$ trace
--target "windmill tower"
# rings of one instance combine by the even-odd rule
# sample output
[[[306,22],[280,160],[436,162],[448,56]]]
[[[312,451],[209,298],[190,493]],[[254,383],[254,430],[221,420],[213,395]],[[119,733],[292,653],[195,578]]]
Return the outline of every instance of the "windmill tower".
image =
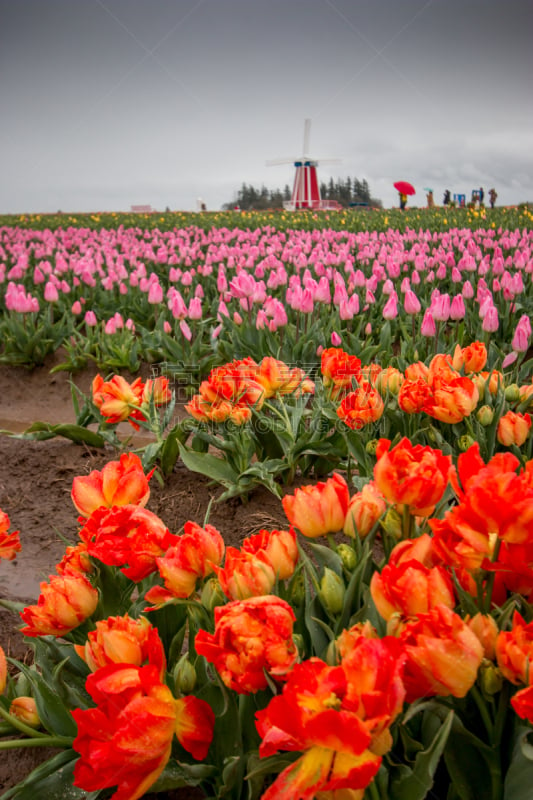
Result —
[[[284,202],[284,206],[287,210],[308,209],[322,210],[330,208],[338,208],[336,204],[321,199],[317,173],[318,160],[310,157],[309,148],[311,120],[306,118],[304,126],[303,153],[300,157],[296,157],[271,160],[266,162],[268,166],[293,163],[296,170],[291,200]],[[340,159],[319,159],[323,163],[338,163]]]

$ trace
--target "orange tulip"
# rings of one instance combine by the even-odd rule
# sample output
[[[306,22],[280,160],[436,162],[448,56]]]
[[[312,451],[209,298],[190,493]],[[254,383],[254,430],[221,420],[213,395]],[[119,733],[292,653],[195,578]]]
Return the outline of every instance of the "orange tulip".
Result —
[[[290,578],[293,574],[299,556],[295,532],[292,528],[288,530],[274,530],[270,531],[263,529],[256,534],[244,540],[242,544],[242,550],[251,553],[264,552],[275,572],[278,579],[283,580]]]
[[[532,685],[524,689],[518,691],[511,699],[511,704],[518,716],[529,721],[529,722],[533,723],[533,685]]]
[[[80,542],[75,546],[68,546],[62,559],[56,566],[56,571],[59,575],[63,575],[68,572],[89,573],[94,572],[94,566],[88,553],[88,547],[86,542]]]
[[[304,372],[298,368],[290,368],[287,364],[272,357],[264,357],[258,368],[255,378],[265,390],[265,398],[269,398],[278,394],[282,395],[289,394],[296,392],[306,392],[313,391],[314,386]]]
[[[254,597],[270,594],[276,581],[276,573],[268,557],[264,551],[253,553],[242,551],[232,547],[227,547],[224,567],[213,567],[216,573],[223,591],[226,596],[232,600],[243,600]]]
[[[282,693],[275,696],[266,708],[256,712],[256,726],[262,741],[259,750],[260,757],[269,757],[281,750],[298,751],[302,754],[280,773],[261,800],[291,800],[295,798],[314,798],[319,792],[346,789],[365,789],[377,772],[381,763],[381,756],[370,750],[372,739],[369,721],[361,718],[367,704],[364,696],[353,699],[349,685],[350,670],[342,667],[330,667],[316,657],[295,666],[289,675]],[[382,687],[378,685],[369,694],[368,708],[383,710],[379,691]],[[354,681],[353,689],[357,692],[357,685]],[[362,640],[371,643],[379,640]]]
[[[27,696],[16,696],[11,703],[8,713],[31,728],[40,728],[41,722],[37,709],[37,706],[34,698]]]
[[[110,566],[122,567],[122,573],[132,580],[138,582],[157,569],[156,559],[164,554],[180,538],[171,533],[159,517],[147,509],[133,505],[127,505],[110,508],[100,507],[91,515],[80,532],[80,538],[87,543],[89,555]]]
[[[0,694],[3,694],[6,686],[7,680],[7,663],[4,650],[0,645]]]
[[[512,445],[520,447],[524,444],[528,437],[531,429],[531,418],[528,413],[524,414],[517,412],[509,411],[499,419],[497,430],[497,438],[500,443],[508,448]]]
[[[405,370],[405,376],[406,380],[412,381],[423,380],[427,383],[428,379],[429,369],[424,363],[419,361],[415,363],[408,366]]]
[[[337,390],[350,388],[359,381],[360,375],[361,361],[357,356],[350,355],[340,348],[335,348],[331,347],[322,351],[321,358],[321,370],[325,387],[332,387]]]
[[[148,379],[144,385],[141,400],[141,407],[146,410],[152,401],[157,406],[165,405],[171,401],[172,397],[172,393],[169,386],[169,381],[167,377],[163,376],[159,376],[154,379]]]
[[[427,613],[419,615],[417,621],[407,622],[401,631],[400,638],[404,644],[407,657],[403,678],[407,691],[407,701],[411,702],[421,697],[438,695],[443,696],[452,695],[459,698],[464,697],[474,684],[483,656],[483,647],[478,638],[460,616],[444,605],[439,605]]]
[[[484,657],[489,660],[495,660],[496,644],[499,631],[496,621],[491,616],[478,613],[472,618],[466,620],[470,628],[475,634],[483,646],[484,653]]]
[[[431,390],[425,379],[419,378],[415,380],[404,380],[398,392],[398,405],[401,410],[408,414],[412,414],[419,413],[423,410],[425,405],[431,394]]]
[[[373,388],[370,383],[363,382],[359,388],[345,396],[337,410],[337,415],[349,428],[359,430],[365,426],[380,419],[384,411],[384,403],[380,393]]]
[[[156,560],[158,570],[164,581],[165,588],[154,586],[145,595],[146,600],[158,606],[174,598],[186,598],[191,596],[196,588],[197,581],[206,577],[214,571],[214,566],[220,564],[224,554],[225,546],[222,536],[214,526],[207,524],[203,528],[193,521],[187,521],[184,527],[184,533],[176,538],[175,544]]]
[[[51,576],[49,584],[43,581],[40,585],[41,594],[38,599],[38,604],[26,607],[21,613],[21,617],[27,626],[20,631],[27,636],[38,636],[47,635],[62,636],[77,627],[95,612],[98,601],[98,592],[82,574],[70,573],[62,576]]]
[[[75,651],[87,664],[92,672],[109,665],[121,663],[139,666],[148,663],[156,666],[161,680],[163,680],[166,667],[166,660],[163,647],[157,631],[145,617],[134,619],[126,615],[122,617],[111,617],[96,622],[96,629],[89,632],[87,642],[83,645],[74,645]]]
[[[98,374],[93,381],[92,388],[93,402],[110,424],[115,424],[127,420],[134,411],[139,409],[141,404],[144,385],[140,377],[130,384],[121,375],[116,375],[109,381],[105,381]]]
[[[72,713],[79,731],[72,747],[81,755],[76,763],[74,773],[74,785],[89,792],[119,786],[113,797],[122,800],[137,800],[143,796],[158,778],[170,758],[174,733],[183,747],[197,760],[205,759],[212,740],[215,714],[205,701],[191,696],[175,700],[167,686],[161,683],[155,666],[135,667],[122,664],[104,667],[87,677],[86,688],[98,707],[86,709],[75,709]]]
[[[149,498],[150,492],[148,482],[152,473],[145,475],[140,458],[135,453],[126,453],[121,455],[119,461],[112,461],[106,464],[101,471],[95,470],[84,476],[74,477],[71,495],[75,507],[83,516],[88,517],[99,507],[123,506],[131,504],[141,506],[145,506]]]
[[[279,680],[284,680],[298,659],[298,652],[293,640],[294,613],[289,604],[280,598],[268,595],[230,603],[215,608],[215,633],[211,634],[203,630],[198,631],[195,641],[196,651],[214,665],[226,687],[243,694],[254,693],[267,687],[268,683],[265,673]]]
[[[446,381],[437,378],[434,384],[430,384],[431,392],[423,407],[423,411],[437,420],[450,424],[456,424],[462,421],[465,417],[469,416],[476,407],[479,399],[479,393],[475,383],[468,377],[457,377]]]
[[[374,386],[382,395],[384,395],[388,392],[393,395],[397,395],[405,379],[401,371],[396,368],[390,366],[380,371],[381,372],[377,375]]]
[[[405,436],[395,447],[389,450],[391,442],[386,439],[380,439],[376,450],[377,462],[374,469],[374,479],[377,487],[388,502],[402,506],[407,505],[411,514],[418,516],[429,516],[442,497],[447,486],[452,465],[450,456],[444,456],[441,451],[419,445],[413,446]]]
[[[325,482],[319,482],[315,485],[304,486],[295,490],[294,495],[287,495],[281,500],[286,515],[291,525],[299,529],[304,536],[313,538],[342,530],[346,516],[349,500],[349,490],[345,479],[337,472]]]
[[[353,538],[357,536],[362,539],[366,537],[386,511],[387,505],[385,500],[374,482],[372,481],[363,486],[361,491],[354,495],[351,499],[347,511],[343,528],[344,533]]]
[[[458,344],[455,349],[453,357],[453,367],[458,371],[464,368],[465,374],[473,373],[477,373],[482,371],[486,364],[488,355],[486,345],[482,342],[477,341],[463,348]]]
[[[388,622],[395,614],[401,614],[404,618],[416,617],[431,610],[441,603],[451,609],[455,607],[455,596],[451,579],[445,569],[439,566],[431,568],[426,567],[418,561],[413,560],[405,562],[399,566],[388,564],[384,567],[381,573],[375,572],[372,577],[370,587],[372,598],[380,615]]]
[[[16,558],[16,553],[21,551],[21,544],[18,531],[8,532],[10,525],[10,520],[8,515],[0,509],[0,559],[13,560]]]
[[[496,656],[498,665],[505,678],[515,685],[533,685],[533,622],[527,624],[521,615],[515,610],[513,617],[512,631],[500,631],[496,641]]]

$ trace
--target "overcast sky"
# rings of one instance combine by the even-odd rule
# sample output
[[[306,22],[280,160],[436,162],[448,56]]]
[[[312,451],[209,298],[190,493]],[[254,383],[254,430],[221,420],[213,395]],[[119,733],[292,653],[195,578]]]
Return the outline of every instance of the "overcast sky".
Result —
[[[127,210],[134,204],[148,204],[157,209],[195,210],[200,197],[212,211],[231,199],[243,182],[275,188],[293,183],[294,168],[290,164],[267,167],[266,160],[302,155],[304,118],[311,118],[311,156],[342,159],[340,163],[319,165],[319,179],[354,177],[368,180],[372,194],[389,207],[398,203],[393,181],[410,180],[418,190],[412,205],[425,205],[424,187],[433,187],[438,204],[445,189],[469,196],[474,187],[497,188],[499,205],[533,200],[533,0],[0,0],[0,212],[35,212]]]

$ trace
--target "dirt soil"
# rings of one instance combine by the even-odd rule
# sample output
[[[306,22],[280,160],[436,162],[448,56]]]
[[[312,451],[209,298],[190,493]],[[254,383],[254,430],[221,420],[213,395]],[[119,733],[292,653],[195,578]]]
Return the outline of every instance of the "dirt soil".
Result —
[[[6,431],[20,432],[36,421],[55,423],[75,422],[75,416],[71,393],[71,380],[86,394],[96,370],[72,376],[65,372],[50,373],[53,362],[30,372],[24,369],[0,366],[0,507],[11,519],[10,531],[19,530],[23,549],[13,562],[0,561],[0,598],[34,604],[39,594],[39,583],[52,574],[66,547],[59,534],[74,542],[77,538],[77,514],[70,497],[73,477],[102,468],[105,463],[118,457],[115,450],[92,450],[61,438],[38,442],[18,439],[7,435]],[[147,507],[162,518],[172,532],[178,532],[187,520],[203,522],[209,502],[221,494],[221,490],[196,473],[190,473],[180,463],[162,485],[152,478],[151,495]],[[267,491],[257,490],[245,506],[238,499],[212,505],[209,521],[219,529],[228,545],[238,546],[245,537],[263,528],[281,528],[287,524],[280,501]],[[0,793],[21,780],[43,759],[43,751],[38,748],[6,750],[0,760]],[[19,616],[0,607],[0,641],[7,655],[22,660],[29,659],[28,646],[19,632],[21,624]],[[196,790],[183,789],[166,794],[151,795],[160,800],[196,800],[204,796]]]

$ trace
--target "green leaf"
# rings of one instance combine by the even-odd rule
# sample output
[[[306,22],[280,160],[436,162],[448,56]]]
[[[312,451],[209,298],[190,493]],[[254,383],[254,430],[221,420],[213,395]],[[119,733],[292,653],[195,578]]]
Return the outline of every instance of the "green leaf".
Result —
[[[220,483],[232,485],[237,483],[240,475],[225,461],[208,453],[198,453],[193,451],[178,443],[180,456],[186,467],[191,470],[202,474]]]
[[[70,712],[58,696],[57,692],[46,683],[43,677],[23,664],[18,662],[19,668],[31,682],[39,716],[44,727],[52,734],[61,736],[74,738],[77,734],[77,726]]]
[[[410,768],[406,765],[401,765],[394,769],[395,776],[391,783],[390,800],[423,800],[433,785],[434,775],[451,731],[454,713],[451,709],[428,748],[417,753],[414,762],[414,767]]]
[[[215,766],[203,763],[197,764],[191,764],[183,763],[171,758],[163,771],[157,780],[150,789],[150,792],[167,792],[173,789],[189,786],[198,786],[203,782],[215,775],[217,771]]]
[[[531,728],[520,725],[516,729],[516,735],[510,763],[505,779],[503,800],[530,800],[532,792],[533,774],[533,750],[531,746],[528,742],[528,738],[533,732]]]
[[[106,442],[105,438],[100,434],[90,430],[82,426],[73,424],[52,424],[44,422],[36,421],[16,438],[45,439],[61,436],[70,440],[77,444],[86,444],[93,447],[104,447]]]

